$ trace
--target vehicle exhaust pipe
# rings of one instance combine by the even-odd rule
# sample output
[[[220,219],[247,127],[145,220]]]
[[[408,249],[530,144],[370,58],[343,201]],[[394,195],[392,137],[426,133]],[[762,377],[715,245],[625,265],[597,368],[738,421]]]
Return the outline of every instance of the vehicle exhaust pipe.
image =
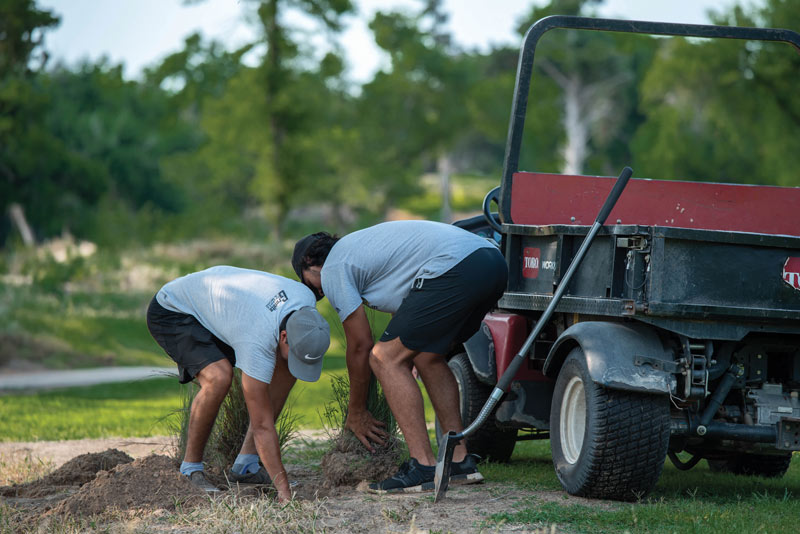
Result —
[[[700,423],[700,420],[687,416],[672,416],[670,431],[672,437],[700,437],[715,440],[722,439],[754,443],[769,443],[775,445],[777,441],[777,430],[775,425],[751,425],[714,421],[704,425]]]

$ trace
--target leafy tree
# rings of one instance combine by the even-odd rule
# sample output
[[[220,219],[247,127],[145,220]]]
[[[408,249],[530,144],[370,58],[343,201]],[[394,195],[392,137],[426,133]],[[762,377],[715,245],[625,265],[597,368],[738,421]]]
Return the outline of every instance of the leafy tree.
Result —
[[[466,96],[477,79],[468,57],[455,47],[443,27],[446,17],[438,0],[427,0],[418,14],[408,14],[400,12],[378,13],[370,24],[379,47],[386,51],[391,60],[391,70],[378,72],[373,80],[365,85],[358,106],[361,125],[366,136],[361,139],[365,163],[377,181],[372,189],[381,193],[385,203],[409,193],[421,171],[426,168],[436,168],[442,177],[444,197],[448,195],[448,174],[463,168],[455,158],[456,148],[468,137],[464,134],[470,130]],[[448,207],[446,203],[442,218],[449,219]]]
[[[41,47],[41,31],[56,24],[58,19],[49,12],[37,9],[32,2],[4,2],[0,8],[7,10],[2,19],[9,27],[1,32],[4,55],[0,102],[5,120],[0,127],[0,158],[4,180],[0,181],[0,195],[4,208],[12,202],[21,207],[39,237],[46,237],[66,231],[104,242],[119,241],[119,232],[102,217],[129,211],[133,218],[139,210],[174,211],[181,207],[178,191],[162,181],[159,164],[162,156],[186,144],[174,124],[162,124],[162,117],[169,115],[167,95],[160,89],[123,79],[121,66],[108,65],[104,60],[96,64],[84,64],[73,70],[60,66],[46,72],[43,63],[34,70],[30,56]],[[131,227],[126,237],[134,237]]]
[[[226,228],[234,221],[267,220],[274,236],[280,236],[290,210],[302,202],[331,200],[336,181],[331,174],[338,151],[331,146],[336,137],[323,138],[320,134],[332,132],[331,109],[337,109],[345,95],[339,81],[343,68],[336,47],[321,57],[303,44],[302,31],[289,23],[289,14],[303,16],[317,28],[321,28],[330,36],[341,29],[341,17],[353,9],[350,0],[252,0],[254,20],[260,35],[257,41],[231,54],[223,54],[213,46],[204,46],[197,35],[188,39],[184,50],[170,57],[150,74],[151,81],[166,87],[176,83],[180,89],[174,97],[197,124],[202,135],[196,150],[174,155],[164,161],[165,173],[187,193],[189,212],[202,215],[199,223],[207,227]],[[243,67],[240,60],[243,54],[263,52],[257,67]]]
[[[495,48],[485,56],[475,55],[472,60],[479,78],[466,96],[471,128],[475,131],[470,146],[476,170],[493,174],[499,180],[501,176],[510,118],[519,48]],[[520,157],[520,170],[556,171],[561,165],[559,149],[563,136],[556,126],[560,120],[560,112],[558,104],[559,90],[553,82],[539,73],[534,73],[530,94],[536,97],[529,100],[524,130],[524,142]]]
[[[800,139],[787,133],[800,130],[800,106],[793,83],[794,76],[800,69],[800,56],[787,45],[771,43],[748,43],[721,39],[697,41],[675,39],[664,43],[642,86],[641,110],[647,113],[647,120],[637,132],[634,143],[637,156],[636,167],[648,176],[722,182],[765,183],[779,185],[800,185],[796,170],[800,162]],[[790,1],[770,0],[761,7],[748,12],[738,6],[714,16],[715,23],[744,26],[798,27],[800,16]]]
[[[112,66],[101,62],[97,64],[84,64],[74,71],[58,68],[49,74],[45,86],[50,96],[50,108],[45,121],[46,128],[72,150],[83,155],[102,168],[108,182],[108,193],[120,199],[129,207],[135,210],[149,204],[161,210],[176,211],[180,205],[177,191],[162,180],[158,161],[166,154],[185,145],[180,135],[161,123],[163,117],[169,114],[169,102],[164,92],[136,82],[123,80],[121,66]]]
[[[569,174],[593,173],[614,174],[631,159],[627,149],[629,140],[642,118],[636,114],[637,82],[651,62],[656,45],[652,38],[617,33],[559,29],[548,32],[537,45],[534,80],[528,115],[535,122],[539,116],[545,119],[536,129],[541,131],[541,126],[549,126],[548,138],[558,134],[561,159],[558,165],[560,171]],[[594,16],[593,8],[603,0],[552,0],[548,5],[532,8],[529,16],[518,28],[522,36],[534,21],[549,15],[575,15]],[[554,132],[547,108],[558,107],[558,120],[563,128]]]
[[[46,78],[42,73],[47,57],[41,50],[45,30],[57,26],[59,19],[50,11],[37,8],[32,0],[0,2],[0,208],[4,212],[12,205],[16,205],[18,213],[28,220],[38,236],[50,235],[80,224],[85,220],[85,206],[96,200],[105,187],[102,170],[82,154],[72,151],[46,128],[44,121],[49,105],[49,95],[45,88]],[[4,242],[11,227],[6,223],[0,226],[0,243]]]
[[[162,112],[158,127],[159,131],[170,131],[174,149],[160,158],[159,167],[166,183],[177,191],[181,200],[179,214],[171,225],[173,239],[201,234],[233,231],[232,224],[240,220],[242,212],[249,207],[247,179],[250,175],[246,171],[251,162],[247,156],[264,144],[263,129],[258,127],[252,107],[258,91],[252,72],[242,64],[242,56],[252,49],[252,43],[229,53],[217,41],[205,42],[199,34],[193,34],[186,39],[182,50],[169,55],[158,65],[145,71],[146,85],[154,91],[164,91],[167,105]]]
[[[279,235],[294,198],[303,195],[303,185],[313,186],[314,174],[320,154],[306,141],[317,126],[313,112],[313,102],[305,99],[309,94],[307,81],[323,82],[327,74],[339,75],[335,68],[337,61],[335,54],[328,54],[320,62],[316,71],[302,68],[303,60],[310,62],[310,58],[292,38],[292,30],[283,18],[284,12],[293,8],[301,10],[330,33],[341,30],[341,16],[353,10],[350,0],[265,0],[258,5],[257,14],[262,33],[262,43],[266,45],[266,52],[258,72],[263,102],[256,107],[269,136],[264,149],[268,159],[265,165],[259,165],[251,190],[260,201],[269,205],[269,218],[273,224],[275,234]],[[326,83],[312,83],[314,89],[325,89]]]
[[[8,76],[13,75],[22,76],[29,75],[34,71],[30,62],[34,57],[36,51],[42,47],[44,30],[58,26],[60,20],[52,11],[37,9],[34,0],[16,0],[0,2],[0,76],[4,79]],[[42,54],[40,68],[46,61],[46,55]]]
[[[208,99],[221,97],[225,90],[229,81],[242,70],[242,57],[252,49],[253,45],[248,44],[232,52],[226,51],[222,44],[216,41],[205,42],[199,33],[194,33],[185,39],[183,49],[167,56],[156,66],[145,70],[145,79],[147,84],[162,88],[171,95],[171,105],[179,108],[177,114],[181,120],[192,120],[200,117],[203,102]]]

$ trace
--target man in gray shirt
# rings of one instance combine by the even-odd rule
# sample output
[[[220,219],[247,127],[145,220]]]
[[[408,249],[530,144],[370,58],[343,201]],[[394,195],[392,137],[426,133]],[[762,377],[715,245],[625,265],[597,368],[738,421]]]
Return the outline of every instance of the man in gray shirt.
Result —
[[[250,425],[240,452],[228,477],[237,482],[273,484],[282,502],[291,498],[288,480],[281,460],[278,436],[274,424],[296,379],[312,382],[319,379],[323,356],[329,345],[329,326],[316,309],[315,297],[307,287],[295,281],[265,272],[226,266],[217,266],[181,277],[166,284],[151,301],[147,314],[147,323],[152,336],[177,364],[181,383],[195,381],[201,386],[191,405],[186,450],[180,471],[197,485],[210,492],[219,490],[205,479],[202,462],[203,452],[221,404],[231,385],[234,366],[242,371],[242,387],[250,418]],[[268,472],[259,466],[259,458]]]
[[[485,239],[454,226],[426,221],[396,221],[384,223],[338,238],[322,232],[305,237],[296,244],[292,260],[293,267],[299,278],[321,298],[326,295],[342,321],[345,333],[347,366],[350,379],[350,396],[346,424],[369,450],[374,450],[370,442],[381,443],[386,436],[381,424],[365,409],[370,370],[376,374],[407,443],[411,457],[394,476],[368,487],[376,493],[425,491],[434,489],[435,457],[428,437],[421,393],[412,375],[412,367],[416,368],[425,385],[443,431],[462,431],[458,387],[446,360],[453,347],[462,343],[477,331],[484,316],[495,304],[505,289],[508,275],[505,261],[495,245]],[[476,460],[461,443],[455,450],[450,483],[475,483],[483,479],[476,467]],[[374,344],[364,306],[391,313],[393,317],[378,342]]]

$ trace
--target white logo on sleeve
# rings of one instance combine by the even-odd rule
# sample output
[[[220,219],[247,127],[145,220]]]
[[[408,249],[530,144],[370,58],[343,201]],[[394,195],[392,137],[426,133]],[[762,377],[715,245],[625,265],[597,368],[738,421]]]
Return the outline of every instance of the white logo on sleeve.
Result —
[[[275,311],[280,305],[288,300],[288,298],[285,291],[281,291],[270,299],[266,305],[269,311]]]

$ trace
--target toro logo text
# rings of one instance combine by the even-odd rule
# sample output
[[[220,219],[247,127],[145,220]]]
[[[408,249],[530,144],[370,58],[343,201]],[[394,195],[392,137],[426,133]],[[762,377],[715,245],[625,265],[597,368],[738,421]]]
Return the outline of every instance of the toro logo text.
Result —
[[[529,278],[534,279],[538,277],[540,265],[540,254],[541,256],[540,248],[527,247],[523,249],[522,268],[522,274],[524,278]]]
[[[783,267],[782,276],[784,281],[795,289],[800,291],[800,257],[788,257]]]

